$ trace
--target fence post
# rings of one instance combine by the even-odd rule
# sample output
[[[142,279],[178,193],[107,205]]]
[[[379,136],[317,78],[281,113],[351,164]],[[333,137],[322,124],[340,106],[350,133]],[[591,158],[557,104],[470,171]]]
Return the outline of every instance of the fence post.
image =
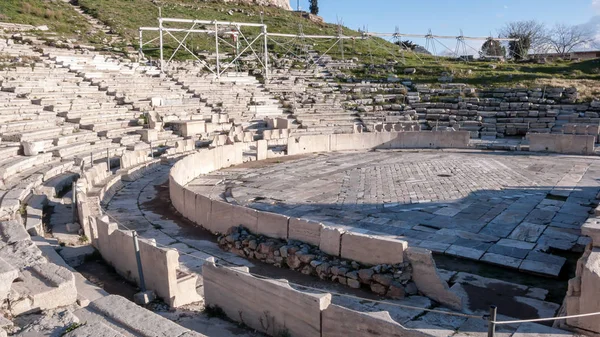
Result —
[[[138,236],[136,231],[132,231],[133,242],[134,244],[134,249],[136,256],[136,260],[137,264],[140,283],[140,288],[142,292],[145,292],[146,290],[145,282],[143,272],[141,260],[140,250],[139,247]]]
[[[108,147],[106,151],[107,157],[107,172],[110,172],[111,171],[110,158],[109,151]]]
[[[93,152],[90,152],[90,157],[91,167],[95,166],[94,165],[93,156]]]
[[[490,306],[489,316],[488,331],[488,337],[494,337],[495,335],[495,323],[497,315],[497,308],[495,305],[491,305],[493,306]]]
[[[76,182],[72,182],[72,213],[73,221],[74,223],[77,219],[77,195]]]

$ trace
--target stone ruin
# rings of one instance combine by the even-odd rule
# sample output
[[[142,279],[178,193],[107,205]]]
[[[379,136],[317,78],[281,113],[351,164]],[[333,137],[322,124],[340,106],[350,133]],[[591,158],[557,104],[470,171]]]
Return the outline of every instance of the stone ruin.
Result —
[[[204,308],[217,308],[232,320],[269,335],[319,336],[432,335],[463,336],[486,333],[488,325],[473,289],[513,289],[508,308],[521,318],[551,317],[600,311],[593,297],[598,285],[596,209],[599,187],[595,181],[600,101],[581,103],[574,88],[548,88],[479,90],[455,83],[432,87],[404,81],[377,83],[354,81],[339,82],[342,68],[355,66],[323,57],[315,70],[289,69],[283,58],[266,84],[245,72],[231,72],[216,80],[191,63],[182,63],[167,73],[147,64],[94,51],[52,48],[38,43],[36,38],[1,34],[0,54],[11,60],[0,74],[0,189],[0,254],[2,301],[1,335],[24,335],[36,333],[99,336],[203,336],[205,325],[184,324],[201,316]],[[435,258],[450,255],[466,265],[477,262],[517,272],[564,278],[568,261],[555,251],[582,254],[562,306],[549,300],[547,289],[436,266]],[[154,294],[174,313],[166,313],[151,305],[144,308],[123,297],[108,293],[84,278],[76,268],[97,253],[125,280],[141,285],[131,229],[139,231],[140,259],[148,292],[135,297],[142,302]],[[600,334],[596,316],[559,321],[553,326],[528,323],[499,326],[497,331],[515,336]],[[167,182],[174,221],[144,203],[158,198],[154,190]],[[318,292],[275,276],[255,275],[255,263],[276,276],[275,267],[286,271],[291,281],[303,273]],[[211,240],[184,233],[190,221],[209,231]],[[226,332],[231,322],[219,320],[215,329]],[[363,301],[336,294],[357,291]],[[307,183],[300,177],[325,172]],[[332,196],[333,180],[342,192]],[[446,316],[430,309],[467,316]],[[417,157],[409,154],[415,149],[425,149]],[[498,320],[512,317],[505,311]]]

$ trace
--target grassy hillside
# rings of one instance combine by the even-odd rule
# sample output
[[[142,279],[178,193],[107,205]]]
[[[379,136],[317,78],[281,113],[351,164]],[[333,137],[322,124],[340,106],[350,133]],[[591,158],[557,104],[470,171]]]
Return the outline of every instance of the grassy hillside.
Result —
[[[547,64],[523,63],[505,63],[492,65],[487,62],[463,62],[442,58],[435,59],[430,56],[407,53],[402,58],[397,47],[384,39],[367,40],[357,39],[344,42],[344,54],[346,58],[357,57],[363,63],[384,64],[394,60],[400,62],[392,69],[381,67],[357,69],[351,72],[356,78],[376,79],[385,78],[392,73],[423,83],[436,83],[443,72],[454,74],[454,81],[479,86],[544,85],[553,81],[562,85],[578,84],[600,80],[600,60],[578,62],[561,61]],[[159,4],[162,10],[163,17],[215,20],[237,22],[265,22],[270,32],[289,33],[299,33],[301,25],[304,35],[337,35],[337,25],[315,23],[294,13],[277,8],[230,4],[212,0],[77,0],[78,4],[88,13],[107,25],[124,38],[126,44],[134,48],[138,46],[138,27],[143,26],[158,26]],[[45,24],[62,36],[77,37],[87,43],[100,43],[102,32],[94,32],[90,25],[63,0],[0,0],[0,21],[40,25]],[[307,44],[309,48],[324,53],[334,42],[330,40],[294,41],[278,37],[278,44],[269,40],[270,50],[281,53],[285,49],[279,44],[294,45],[293,52],[300,53],[302,44]],[[194,33],[187,41],[188,48],[200,51],[214,51],[214,39]],[[173,39],[165,37],[166,54],[168,58],[177,45]],[[153,57],[158,57],[157,43],[146,47],[145,53]],[[342,58],[340,46],[335,46],[328,52],[333,58]],[[243,30],[248,41],[259,33],[258,29]],[[413,66],[417,71],[415,75],[403,76],[403,69]],[[188,59],[192,57],[184,51],[179,51],[174,59]],[[344,28],[344,35],[360,37],[358,32]],[[146,32],[145,41],[158,37],[158,33]],[[190,28],[190,25],[182,24],[176,25],[170,24],[174,28]],[[182,39],[185,33],[173,33],[177,38]],[[223,50],[231,50],[223,45]],[[195,26],[199,30],[205,27]]]
[[[58,35],[67,38],[76,38],[83,41],[88,41],[95,33],[89,23],[82,19],[80,15],[69,4],[59,0],[0,0],[0,21],[24,24],[28,24],[36,26],[47,25],[52,32],[58,33]]]
[[[337,35],[337,26],[330,24],[319,24],[303,18],[297,14],[277,8],[227,4],[217,1],[163,0],[161,7],[163,17],[212,20],[260,23],[262,11],[262,21],[268,25],[268,31],[282,33],[300,33],[300,24],[305,35]],[[79,0],[79,5],[89,13],[114,29],[122,36],[137,45],[138,31],[139,26],[158,26],[158,7],[149,0]],[[194,34],[188,38],[188,45],[200,50],[214,51],[214,46],[213,38],[204,37],[198,34]],[[368,44],[364,41],[357,41],[353,46],[348,44],[344,47],[347,53],[356,52],[366,55],[368,51]],[[331,46],[333,41],[316,40],[313,49],[323,52]],[[243,29],[248,41],[259,33],[259,29]],[[386,58],[386,51],[374,50],[372,55],[381,62]],[[175,48],[178,44],[172,39],[168,37],[164,39],[168,48]],[[360,36],[358,32],[345,28],[343,33],[350,36]],[[190,28],[190,24],[170,24],[169,27],[178,28]],[[148,32],[144,34],[148,40],[159,35]],[[332,49],[333,55],[342,53],[337,46]],[[179,39],[183,38],[186,33],[173,33]],[[269,42],[275,51],[279,47],[275,42]],[[285,39],[276,39],[281,43],[290,41]],[[391,45],[381,39],[380,43]],[[181,53],[180,58],[186,57],[185,53]],[[196,30],[205,28],[196,26]]]
[[[564,86],[575,86],[584,84],[588,86],[596,81],[600,81],[600,59],[577,62],[567,61],[557,61],[544,64],[539,64],[532,62],[517,62],[496,63],[475,61],[471,62],[462,62],[446,59],[440,59],[436,61],[429,57],[423,59],[423,62],[414,58],[407,58],[407,65],[397,67],[399,77],[403,77],[401,70],[409,66],[416,68],[416,74],[405,76],[420,83],[437,83],[440,76],[443,72],[453,74],[454,82],[465,83],[480,87],[491,86],[507,86],[511,87],[520,85],[529,86],[557,85]],[[389,73],[382,69],[369,70],[365,68],[347,72],[358,78],[368,78],[379,79],[387,77]],[[600,97],[600,85],[596,84],[589,93]]]

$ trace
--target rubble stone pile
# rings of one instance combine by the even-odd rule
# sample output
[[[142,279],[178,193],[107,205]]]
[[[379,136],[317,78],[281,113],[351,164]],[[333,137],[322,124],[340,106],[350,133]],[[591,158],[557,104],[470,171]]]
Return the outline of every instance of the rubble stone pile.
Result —
[[[221,248],[246,258],[254,259],[283,268],[287,268],[309,275],[317,276],[321,279],[339,283],[352,288],[366,288],[377,294],[391,298],[398,299],[402,298],[406,295],[416,295],[418,290],[412,279],[412,269],[408,261],[397,264],[384,264],[373,266],[368,266],[355,261],[329,256],[314,246],[300,241],[275,239],[250,233],[246,228],[240,226],[231,228],[226,235],[219,236],[218,241]]]

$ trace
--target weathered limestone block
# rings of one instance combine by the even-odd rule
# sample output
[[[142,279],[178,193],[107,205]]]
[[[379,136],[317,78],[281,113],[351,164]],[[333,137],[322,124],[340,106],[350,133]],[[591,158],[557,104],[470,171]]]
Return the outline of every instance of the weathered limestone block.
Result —
[[[431,251],[422,248],[410,247],[406,251],[406,256],[411,265],[413,270],[412,277],[419,291],[428,297],[437,301],[451,308],[458,310],[462,310],[462,301],[460,297],[450,291],[446,282],[442,280],[441,276],[438,274],[435,263],[432,256]]]
[[[47,202],[46,196],[35,195],[27,200],[27,217],[25,221],[25,228],[30,235],[44,236],[44,225],[42,219],[44,206]]]
[[[530,144],[530,151],[535,152],[549,152],[569,154],[574,154],[589,155],[594,153],[594,143],[595,137],[588,135],[577,135],[555,134],[527,134]]]
[[[588,218],[584,224],[582,225],[581,230],[582,234],[588,236],[592,239],[592,244],[596,247],[600,247],[600,221],[597,220],[599,219],[593,218]],[[594,211],[598,213],[598,210]]]
[[[183,192],[183,199],[184,205],[182,213],[183,216],[189,219],[193,219],[195,215],[196,201],[196,193],[184,187]]]
[[[257,233],[273,238],[277,238],[288,239],[288,224],[290,218],[279,214],[258,211],[258,228]]]
[[[402,263],[404,259],[404,252],[408,246],[407,242],[399,240],[381,237],[377,237],[351,232],[347,232],[342,235],[341,242],[341,257],[347,259],[354,260],[358,262],[371,265],[386,264],[393,264]]]
[[[317,152],[327,152],[331,151],[331,146],[330,135],[309,135],[311,136],[290,137],[288,141],[288,155],[294,155]]]
[[[18,278],[19,274],[18,270],[1,257],[0,260],[0,299],[3,300],[5,299],[9,292],[12,284],[14,280]]]
[[[268,155],[268,145],[267,141],[263,139],[264,140],[259,140],[256,142],[257,152],[257,160],[263,160],[267,159]]]
[[[8,244],[12,244],[16,243],[20,241],[26,241],[31,239],[25,228],[19,221],[15,220],[9,220],[11,221],[0,222],[0,232],[2,237],[2,241],[6,242]]]
[[[324,226],[321,230],[319,245],[319,249],[324,252],[330,255],[335,256],[340,256],[341,244],[341,239],[344,232],[343,230],[335,227]]]
[[[24,313],[50,309],[73,304],[77,298],[77,291],[75,285],[75,277],[67,268],[51,263],[45,263],[36,265],[26,269],[21,272],[21,276],[22,282],[14,283],[11,290],[15,292],[15,300],[11,301],[11,313],[14,315],[19,315]]]
[[[333,304],[322,312],[322,335],[329,337],[337,337],[390,336],[417,337],[425,337],[429,335],[416,330],[407,329],[397,322],[393,320],[388,311],[376,312],[362,312],[356,311]]]
[[[308,243],[316,246],[320,245],[321,230],[324,226],[318,222],[307,220],[295,218],[290,218],[289,223],[289,233],[288,238]]]
[[[79,337],[83,336],[88,337],[120,337],[124,336],[124,335],[111,328],[103,323],[98,321],[99,322],[88,322],[69,332],[63,335],[65,337]]]
[[[39,141],[27,141],[21,142],[21,144],[23,148],[23,152],[25,156],[34,156],[40,153],[45,152],[46,148],[48,148],[52,146],[52,140],[43,140]]]
[[[232,205],[226,202],[216,200],[212,200],[209,224],[207,228],[214,233],[218,233],[222,234],[226,233],[228,229],[235,226],[232,216],[233,214],[233,209]]]
[[[585,260],[581,262],[581,269],[578,262],[577,276],[580,278],[580,289],[574,289],[579,290],[579,294],[573,292],[574,298],[567,298],[567,315],[575,315],[600,311],[600,298],[594,294],[600,293],[600,248],[593,248]],[[600,321],[594,316],[586,317],[567,319],[567,324],[571,326],[600,333]]]
[[[232,226],[237,226],[241,225],[248,229],[252,233],[258,233],[258,211],[250,208],[236,205],[231,205],[232,215]]]
[[[141,140],[143,140],[145,142],[149,142],[158,141],[158,130],[152,129],[144,129],[136,131],[140,134],[141,134]]]
[[[132,302],[118,295],[109,295],[98,299],[90,303],[88,307],[75,311],[75,315],[88,322],[109,320],[108,322],[116,322],[116,325],[124,327],[129,331],[134,331],[136,335],[145,336],[197,336],[199,337],[204,335],[189,330],[165,318],[139,306]],[[74,335],[79,337],[79,334]],[[77,332],[78,329],[73,332]]]
[[[200,194],[196,194],[195,205],[195,214],[192,220],[197,224],[207,229],[211,228],[210,227],[210,222],[212,202],[209,198]]]
[[[245,267],[237,268],[217,267],[214,263],[208,262],[203,265],[204,292],[206,304],[210,306],[218,306],[223,309],[229,318],[243,323],[252,328],[272,336],[282,335],[286,332],[293,336],[321,337],[321,312],[331,304],[331,294],[318,294],[306,293],[292,289],[287,283],[280,280],[271,280],[259,279],[248,274],[249,269]]]

